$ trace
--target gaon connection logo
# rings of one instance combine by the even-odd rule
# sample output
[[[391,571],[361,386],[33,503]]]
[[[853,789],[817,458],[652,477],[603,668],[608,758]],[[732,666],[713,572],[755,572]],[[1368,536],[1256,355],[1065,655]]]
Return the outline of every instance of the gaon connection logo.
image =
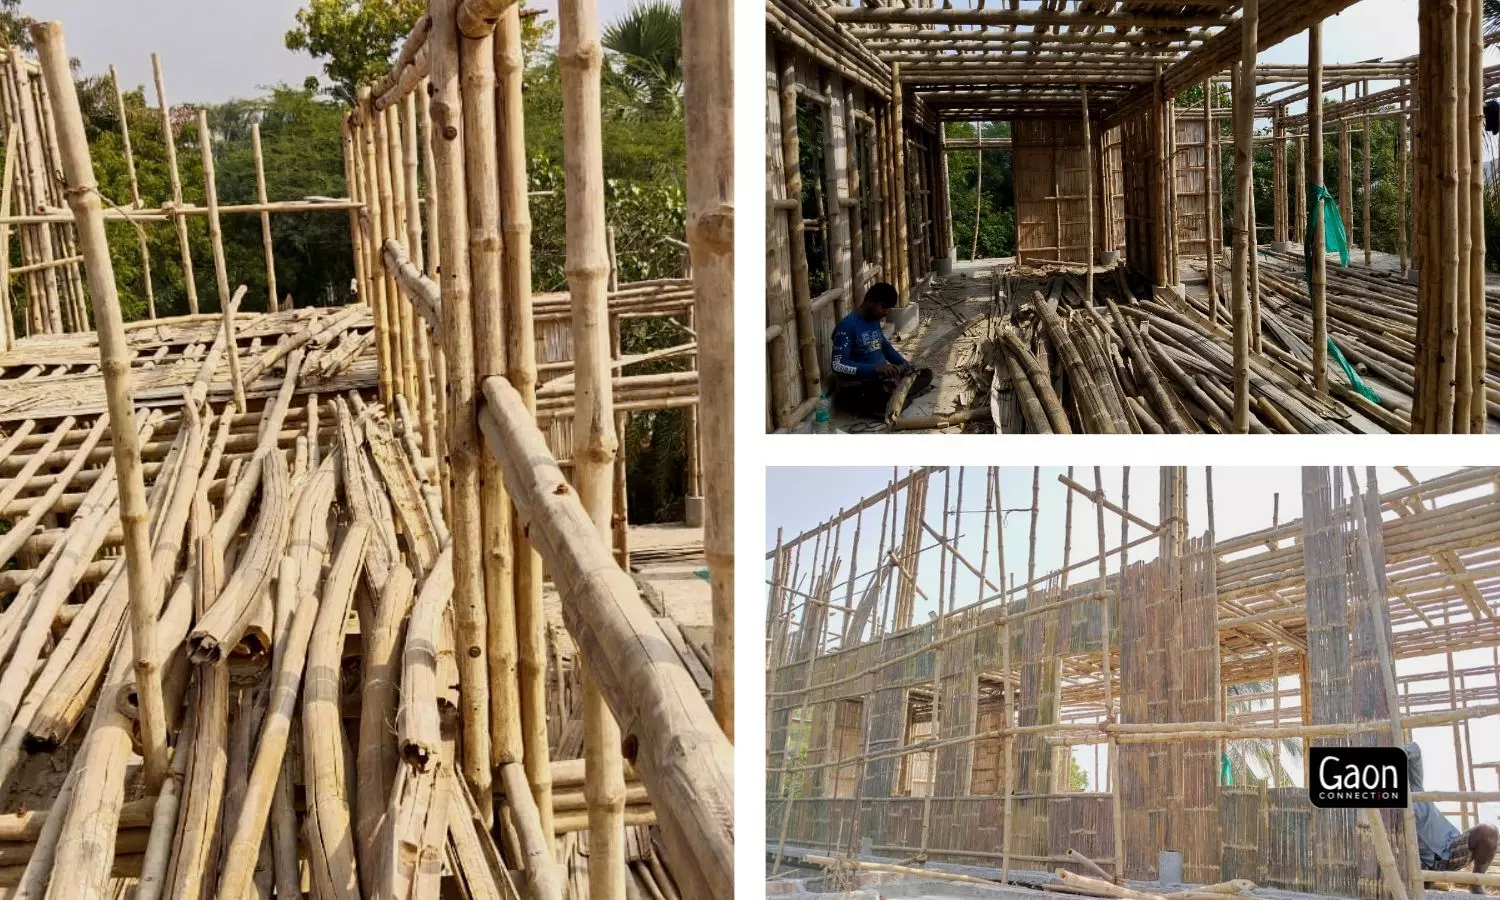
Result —
[[[1310,751],[1310,771],[1309,794],[1312,804],[1319,808],[1405,808],[1409,799],[1409,776],[1407,755],[1401,747],[1312,747]]]

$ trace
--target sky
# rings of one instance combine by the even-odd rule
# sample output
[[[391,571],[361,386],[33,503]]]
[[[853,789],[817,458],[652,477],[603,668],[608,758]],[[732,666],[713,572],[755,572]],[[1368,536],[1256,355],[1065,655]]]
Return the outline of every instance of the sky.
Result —
[[[102,74],[114,63],[126,89],[146,84],[148,102],[155,103],[150,58],[152,51],[161,55],[169,103],[214,103],[259,95],[280,82],[299,86],[308,75],[319,75],[322,67],[307,54],[286,50],[283,35],[295,25],[295,14],[305,0],[43,0],[23,0],[23,12],[37,19],[62,21],[69,53],[80,61],[82,74]],[[600,21],[607,24],[630,9],[631,0],[599,0]],[[555,19],[557,0],[533,0],[529,5]]]
[[[778,526],[788,540],[886,487],[893,476],[891,467],[791,467],[766,469],[766,550],[775,547]],[[1292,467],[1266,468],[1214,467],[1214,524],[1222,540],[1269,527],[1273,520],[1273,496],[1279,495],[1279,523],[1301,517],[1301,470]],[[1026,582],[1032,468],[1003,467],[1000,471],[1001,500],[1006,511],[1004,546],[1011,585]],[[1041,468],[1036,569],[1037,577],[1061,567],[1067,490],[1058,480],[1065,467]],[[965,468],[963,507],[957,507],[958,469],[951,470],[952,507],[964,510],[961,528],[948,523],[948,534],[958,531],[958,550],[976,566],[983,560],[985,484],[982,467]],[[1427,790],[1458,790],[1451,727],[1417,729],[1416,737],[1423,748]],[[1132,467],[1128,510],[1151,524],[1159,521],[1158,468]],[[1071,560],[1077,562],[1097,555],[1097,519],[1094,504],[1075,494]],[[1199,537],[1208,527],[1205,469],[1201,466],[1188,469],[1188,536]],[[882,509],[878,504],[864,513],[855,596],[865,587],[873,568]],[[936,552],[928,551],[918,572],[918,585],[933,602],[917,598],[914,622],[926,622],[935,608],[939,577]],[[1491,749],[1500,739],[1500,721],[1477,719],[1470,724],[1475,762],[1494,759]],[[960,607],[993,594],[992,589],[981,593],[979,579],[961,566],[953,583]],[[846,521],[838,545],[842,562],[834,594],[842,605],[852,548],[854,520]],[[930,477],[926,522],[940,529],[944,476],[940,472]],[[1440,656],[1398,662],[1399,674],[1442,670],[1446,685],[1446,661]],[[1100,470],[1106,498],[1120,505],[1123,469],[1105,466]],[[1454,653],[1455,668],[1491,664],[1489,649]],[[1376,468],[1376,484],[1387,492],[1407,483],[1393,468]],[[1119,545],[1120,517],[1105,512],[1106,544],[1111,549]],[[1411,467],[1412,474],[1424,481],[1452,471],[1452,467]],[[1074,756],[1093,778],[1095,749],[1079,747]],[[1471,789],[1493,791],[1500,788],[1493,770],[1486,770]],[[1131,561],[1155,558],[1155,541],[1130,550]],[[1500,816],[1500,804],[1481,804],[1481,818],[1494,823]],[[810,545],[803,553],[801,590],[809,589]],[[1077,468],[1073,480],[1093,488],[1092,468]],[[1074,581],[1094,578],[1098,569],[1092,564],[1074,571]],[[987,572],[994,582],[997,564],[992,534]],[[1283,765],[1300,778],[1300,764],[1287,758]],[[1362,467],[1355,470],[1362,489],[1367,475]],[[1107,750],[1100,749],[1100,771],[1107,765]],[[1296,679],[1284,678],[1283,690],[1293,690]],[[1118,557],[1113,557],[1107,571],[1118,572]],[[769,581],[772,563],[764,561],[765,578]],[[1132,525],[1131,540],[1145,533]],[[929,534],[924,548],[937,544]],[[898,474],[905,476],[911,467],[901,466]]]

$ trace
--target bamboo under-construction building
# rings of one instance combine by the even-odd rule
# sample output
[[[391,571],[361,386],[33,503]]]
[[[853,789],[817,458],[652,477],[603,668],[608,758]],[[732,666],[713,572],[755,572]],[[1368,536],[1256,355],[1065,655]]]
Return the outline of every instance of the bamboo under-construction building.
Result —
[[[1500,429],[1497,320],[1485,263],[1484,104],[1498,73],[1483,62],[1482,7],[1473,0],[1420,0],[1393,13],[1414,16],[1421,52],[1406,59],[1334,63],[1323,60],[1321,22],[1355,5],[1351,0],[1099,4],[1042,0],[893,3],[767,0],[767,430],[796,430],[833,384],[829,341],[834,326],[878,280],[893,283],[902,298],[892,315],[899,351],[936,374],[938,390],[903,414],[893,404],[884,427],[1019,433],[1474,433]],[[972,223],[954,221],[948,163],[968,154],[1007,158],[1013,186],[1014,259],[978,261],[980,195]],[[1262,64],[1257,55],[1305,32],[1306,65]],[[1389,175],[1371,182],[1371,132],[1394,157]],[[1395,211],[1377,217],[1372,238],[1371,194],[1395,198]],[[1271,222],[1257,222],[1253,197],[1270,195]],[[1255,171],[1255,149],[1270,144],[1270,165]],[[945,126],[971,122],[968,138],[951,139]],[[1008,126],[1008,137],[986,136],[986,122]]]
[[[925,887],[889,896],[942,896],[947,881],[1029,888],[1086,896],[1155,897],[1168,892],[1158,880],[1218,888],[1195,899],[1270,888],[1328,897],[1424,897],[1422,882],[1500,887],[1500,874],[1421,871],[1409,810],[1315,809],[1297,751],[1312,746],[1424,745],[1425,790],[1412,799],[1433,802],[1462,830],[1479,823],[1479,804],[1500,801],[1486,735],[1500,713],[1500,635],[1496,615],[1500,537],[1500,469],[1461,469],[1420,479],[1407,470],[1282,469],[1285,494],[1274,495],[1246,470],[1027,470],[959,468],[870,475],[887,486],[829,515],[801,534],[781,533],[767,556],[767,873],[802,890],[833,895],[864,878],[904,877]],[[1215,533],[1214,481],[1220,484],[1219,516],[1268,524],[1230,537]],[[1300,517],[1281,515],[1300,494]]]
[[[0,368],[0,896],[17,897],[671,898],[732,896],[732,203],[729,3],[690,3],[683,11],[690,277],[617,285],[607,236],[600,122],[601,34],[594,0],[566,0],[557,12],[566,127],[566,293],[533,295],[519,4],[502,0],[432,0],[386,78],[363,89],[343,128],[347,197],[268,200],[256,134],[258,203],[218,203],[212,134],[199,114],[207,205],[184,203],[162,67],[153,59],[173,197],[100,195],[61,24],[35,25],[36,59],[11,51],[0,65],[5,144],[0,243],[19,240],[23,266],[0,272],[5,320]],[[619,430],[632,411],[693,407],[689,489],[702,509],[702,529],[654,530],[632,547]],[[347,216],[354,246],[355,296],[347,307],[278,303],[269,219],[290,214]],[[266,312],[251,312],[224,257],[220,221],[228,215],[259,215],[265,242]],[[621,319],[668,316],[690,338],[667,354],[692,361],[682,372],[641,376],[618,344]],[[158,319],[149,274],[179,268],[189,287],[190,314]],[[109,236],[137,234],[145,283],[116,283]],[[188,230],[208,224],[216,283],[195,288]],[[660,566],[703,587],[694,608],[652,586]],[[178,232],[181,258],[149,258],[145,233],[160,227]],[[123,323],[120,294],[144,288],[150,317]]]

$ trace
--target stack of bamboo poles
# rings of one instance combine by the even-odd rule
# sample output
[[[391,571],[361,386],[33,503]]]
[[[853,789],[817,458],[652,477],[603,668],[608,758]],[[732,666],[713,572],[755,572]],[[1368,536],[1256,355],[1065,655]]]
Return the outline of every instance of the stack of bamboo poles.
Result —
[[[1137,298],[1119,272],[1100,286],[1104,307],[1081,305],[1082,286],[1077,276],[1063,275],[1044,280],[1047,296],[1020,283],[1010,320],[999,322],[992,346],[992,414],[1000,427],[1039,433],[1100,432],[1233,432],[1233,347],[1230,334],[1205,298],[1158,290],[1154,299]],[[1341,370],[1329,373],[1332,398],[1319,397],[1312,382],[1313,315],[1299,268],[1263,253],[1262,353],[1249,357],[1249,431],[1263,433],[1407,430],[1406,408],[1392,393],[1410,385],[1410,332],[1400,299],[1412,290],[1391,279],[1340,268],[1329,290],[1330,319],[1335,341],[1350,360],[1378,378],[1379,403],[1358,392]]]

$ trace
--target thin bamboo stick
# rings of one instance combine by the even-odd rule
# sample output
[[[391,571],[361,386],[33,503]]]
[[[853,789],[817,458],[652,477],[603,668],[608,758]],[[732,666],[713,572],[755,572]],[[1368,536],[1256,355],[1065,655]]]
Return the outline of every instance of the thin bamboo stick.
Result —
[[[199,108],[197,119],[209,218],[209,229],[216,281],[223,318],[223,326],[229,342],[228,353],[235,406],[241,413],[246,411],[244,388],[240,375],[238,350],[234,343],[234,305],[231,300],[218,207],[216,181],[211,132],[208,126],[207,110]]]
[[[1255,86],[1253,76],[1257,47],[1258,0],[1247,0],[1242,7],[1241,28],[1242,44],[1234,102],[1235,158],[1235,228],[1232,279],[1232,322],[1234,366],[1233,427],[1239,433],[1249,433],[1249,361],[1253,341],[1250,279],[1252,275],[1250,255],[1253,238],[1253,114]]]
[[[122,148],[132,195],[132,209],[139,209],[142,205],[136,168],[134,159],[126,108],[118,74],[114,65],[110,65],[109,70],[115,93],[117,113],[119,117],[122,142]],[[138,252],[142,268],[142,278],[146,296],[148,317],[154,319],[156,315],[155,296],[150,267],[150,257],[144,232],[137,229],[136,233]]]
[[[268,296],[266,309],[274,314],[279,308],[270,216],[269,212],[263,209],[259,214],[267,282]],[[251,134],[251,144],[256,176],[257,202],[263,206],[269,203],[268,198],[260,131],[260,123],[252,123]]]
[[[152,63],[156,92],[161,116],[171,189],[172,218],[177,232],[183,277],[190,314],[198,315],[199,307],[195,275],[192,262],[186,219],[179,209],[183,204],[183,193],[176,152],[175,138],[170,109],[166,97],[164,78],[159,56],[152,52]]]

